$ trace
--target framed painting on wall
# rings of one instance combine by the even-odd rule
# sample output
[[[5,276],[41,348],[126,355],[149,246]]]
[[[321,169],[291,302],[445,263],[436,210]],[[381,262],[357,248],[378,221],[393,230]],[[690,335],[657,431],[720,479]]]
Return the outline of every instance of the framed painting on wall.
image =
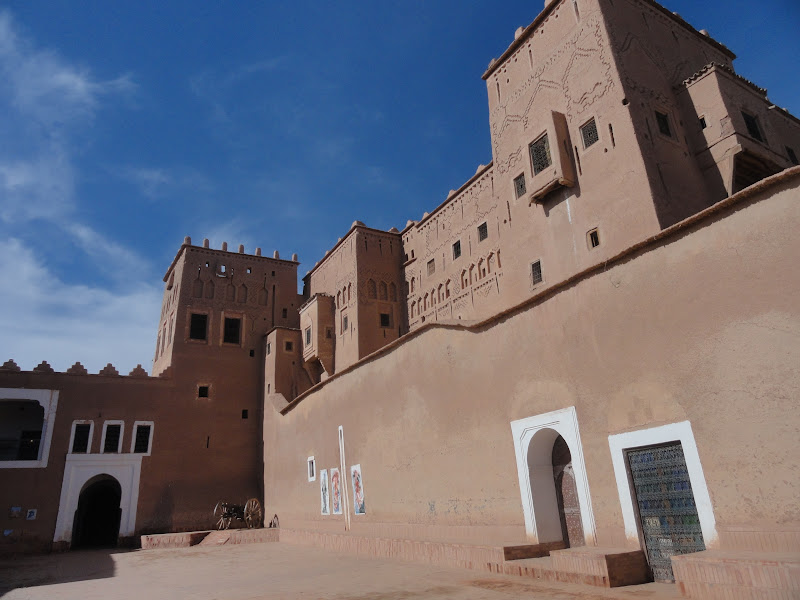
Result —
[[[341,483],[339,469],[337,468],[330,468],[330,477],[331,499],[332,511],[334,515],[338,515],[342,514],[342,504]]]
[[[351,466],[351,478],[353,489],[354,506],[355,514],[365,514],[365,508],[363,482],[360,464]]]
[[[321,504],[321,515],[330,515],[330,499],[328,479],[328,471],[324,469],[320,471],[320,482]]]

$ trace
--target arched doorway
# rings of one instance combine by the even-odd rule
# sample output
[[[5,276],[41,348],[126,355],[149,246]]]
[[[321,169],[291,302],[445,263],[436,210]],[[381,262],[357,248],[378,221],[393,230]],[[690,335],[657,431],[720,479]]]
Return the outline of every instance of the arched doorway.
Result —
[[[576,412],[574,406],[513,421],[511,427],[514,440],[518,477],[527,538],[534,543],[544,544],[565,542],[575,545],[596,545],[596,532]],[[575,527],[565,536],[561,515],[562,511],[566,522],[568,512],[580,526],[580,531]],[[565,485],[569,485],[569,491],[565,491]],[[558,482],[560,490],[556,489]]]
[[[121,498],[121,485],[114,477],[105,474],[96,476],[87,481],[81,490],[77,508],[75,512],[71,548],[100,547],[116,547],[120,528],[121,514],[120,502]]]
[[[554,442],[552,452],[552,463],[558,510],[563,539],[566,547],[585,546],[585,539],[570,449],[563,437],[559,435]]]

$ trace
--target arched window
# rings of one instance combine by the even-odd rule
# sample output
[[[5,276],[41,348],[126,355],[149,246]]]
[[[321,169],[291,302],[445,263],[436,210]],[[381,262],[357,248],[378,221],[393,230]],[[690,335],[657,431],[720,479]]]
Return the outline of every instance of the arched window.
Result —
[[[486,275],[486,271],[485,260],[481,258],[478,263],[478,279],[483,279]]]
[[[428,310],[428,301],[429,295],[426,293],[423,300],[423,310],[426,311]]]
[[[397,288],[395,284],[396,283],[390,283],[389,286],[389,300],[392,301],[397,301]]]
[[[464,269],[461,274],[461,285],[462,289],[466,288],[469,285],[467,275],[467,271],[468,270]]]
[[[495,257],[494,253],[490,253],[487,260],[487,267],[488,273],[492,273],[495,268]]]
[[[469,266],[469,282],[471,286],[476,280],[475,266],[474,264]]]
[[[336,304],[337,308],[341,306],[341,292],[337,292],[336,300]]]
[[[443,290],[444,286],[443,284],[439,284],[437,291],[437,302],[441,303],[444,298],[443,297]]]
[[[412,294],[415,290],[415,279],[413,276],[410,282],[410,291]]]
[[[388,293],[387,290],[387,285],[384,281],[380,281],[378,285],[378,296],[380,300],[387,300]]]
[[[450,296],[450,280],[448,279],[445,283],[445,298],[449,298]]]
[[[376,291],[376,284],[374,280],[370,279],[367,282],[367,294],[369,299],[376,299],[377,294]]]
[[[348,283],[347,288],[347,301],[350,302],[351,298],[351,292],[352,284],[350,283]]]
[[[436,303],[436,290],[434,289],[432,289],[430,293],[431,299],[431,307],[433,307]]]
[[[411,306],[410,313],[410,317],[412,317],[413,318],[415,313],[416,307],[416,301],[412,301]]]

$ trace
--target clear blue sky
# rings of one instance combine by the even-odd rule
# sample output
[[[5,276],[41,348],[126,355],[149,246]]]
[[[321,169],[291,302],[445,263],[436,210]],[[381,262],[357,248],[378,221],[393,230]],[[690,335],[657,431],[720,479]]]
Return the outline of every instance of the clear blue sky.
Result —
[[[78,359],[94,373],[110,361],[126,374],[137,362],[150,369],[164,273],[186,234],[196,243],[209,236],[215,248],[222,242],[301,256],[301,277],[357,218],[375,228],[401,227],[435,207],[491,158],[485,85],[480,78],[490,59],[503,53],[518,26],[529,24],[541,9],[542,1],[271,2],[243,2],[23,0],[0,5],[0,248],[5,264],[0,286],[0,362],[12,357],[26,370],[45,359],[62,371]],[[736,52],[738,72],[769,90],[770,99],[800,116],[800,3],[796,0],[672,0],[665,5]]]

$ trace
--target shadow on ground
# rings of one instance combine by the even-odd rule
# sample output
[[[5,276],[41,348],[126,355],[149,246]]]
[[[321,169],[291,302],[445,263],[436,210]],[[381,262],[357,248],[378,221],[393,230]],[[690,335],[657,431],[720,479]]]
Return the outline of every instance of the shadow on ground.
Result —
[[[0,597],[15,589],[38,586],[114,577],[115,573],[115,563],[111,555],[131,551],[120,549],[93,549],[40,556],[24,556],[4,558],[0,559]]]

